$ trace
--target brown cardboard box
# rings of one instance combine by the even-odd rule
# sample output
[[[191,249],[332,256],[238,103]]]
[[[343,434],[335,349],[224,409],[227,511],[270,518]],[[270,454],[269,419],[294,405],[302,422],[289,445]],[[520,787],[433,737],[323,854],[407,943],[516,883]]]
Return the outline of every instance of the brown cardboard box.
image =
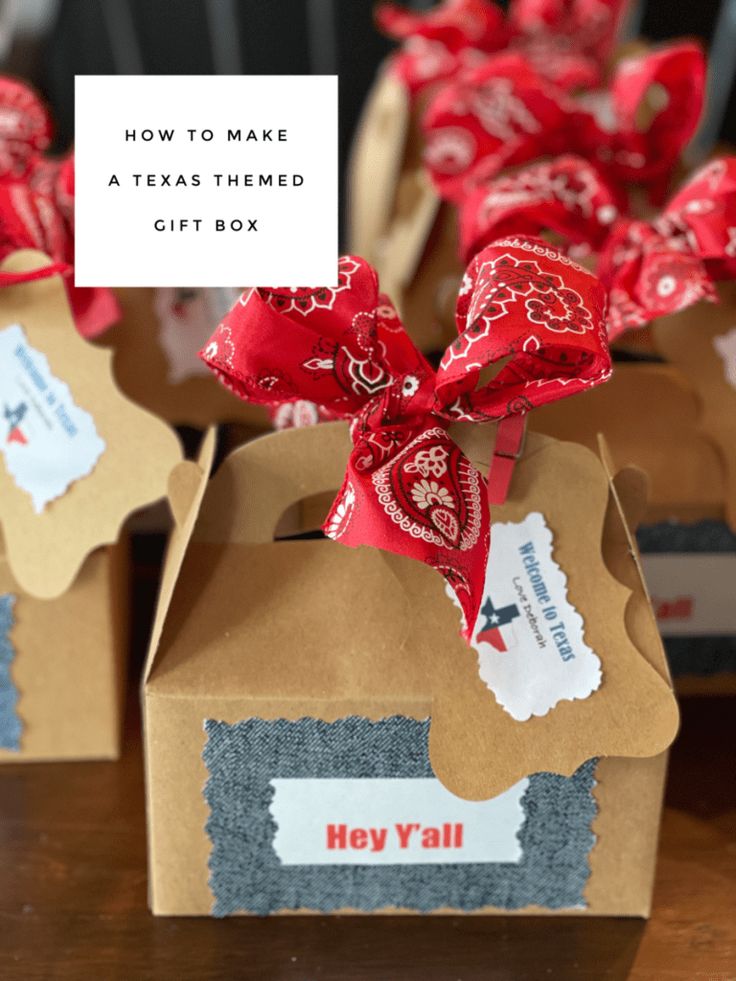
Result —
[[[679,364],[617,363],[611,382],[574,400],[543,407],[529,417],[532,429],[594,448],[598,432],[604,431],[616,466],[635,465],[648,473],[650,489],[649,504],[637,520],[646,576],[680,694],[722,694],[736,690],[736,618],[733,614],[733,577],[736,566],[733,481],[736,438],[728,402],[736,400],[736,390],[730,389],[718,363],[713,341],[730,322],[726,308],[705,304],[655,325],[655,337],[664,341],[662,346],[680,358]]]
[[[69,589],[56,599],[39,599],[21,589],[9,570],[6,558],[0,559],[0,595],[14,595],[14,624],[11,634],[15,654],[10,670],[19,695],[17,711],[22,727],[19,749],[0,748],[0,762],[39,761],[44,760],[117,758],[120,751],[127,642],[128,558],[124,541],[114,546],[97,549],[89,556]]]
[[[113,385],[109,354],[81,339],[75,330],[61,279],[55,276],[4,288],[0,292],[0,331],[18,324],[24,335],[25,367],[0,380],[0,404],[13,411],[17,398],[16,377],[26,404],[22,414],[4,415],[4,452],[0,472],[0,604],[3,613],[0,682],[0,763],[30,760],[110,758],[119,754],[126,636],[128,568],[126,538],[120,531],[133,511],[167,495],[169,476],[181,462],[181,449],[175,434],[163,423],[126,400]],[[42,469],[50,465],[46,450],[39,452],[37,438],[46,425],[68,460],[74,451],[49,423],[68,407],[66,397],[90,417],[103,446],[86,475],[75,475],[67,487],[35,511],[30,489],[8,470],[7,446],[19,418],[14,442],[31,455],[23,459]],[[2,268],[23,272],[49,265],[48,257],[28,251],[9,256]],[[65,397],[43,376],[44,365],[55,380],[69,386]]]
[[[197,361],[196,350],[211,334],[217,323],[216,313],[205,327],[205,335],[181,341],[182,356],[194,363],[194,371],[174,376],[162,340],[160,317],[156,310],[157,290],[145,288],[117,289],[116,295],[122,311],[122,319],[98,340],[101,345],[113,351],[113,368],[116,381],[123,393],[133,401],[172,425],[187,425],[201,429],[221,423],[238,423],[243,427],[242,435],[246,437],[270,429],[268,416],[263,408],[249,405],[235,398]]]
[[[604,457],[532,433],[514,474],[509,501],[493,511],[494,521],[518,521],[531,510],[543,510],[554,533],[555,558],[567,572],[569,597],[584,618],[586,640],[603,660],[603,684],[591,697],[560,703],[545,715],[516,723],[480,681],[475,656],[459,636],[459,614],[445,594],[442,578],[419,562],[367,548],[350,549],[330,540],[273,541],[281,516],[301,500],[312,501],[341,486],[349,447],[347,427],[337,423],[265,436],[235,451],[208,482],[214,446],[210,435],[200,458],[198,481],[192,469],[179,490],[178,524],[169,546],[144,682],[144,700],[151,907],[158,915],[257,912],[520,912],[647,916],[649,909],[667,749],[676,731],[678,715],[660,642],[624,513],[641,507],[642,476],[630,469],[611,479]],[[384,869],[281,862],[273,834],[314,816],[346,774],[354,775],[344,806],[354,804],[369,777],[417,774],[439,778],[458,806],[477,800],[496,808],[531,774],[525,795],[542,793],[518,834],[525,843],[519,865],[423,865]],[[481,468],[487,463],[493,438],[488,426],[455,432],[467,455]],[[289,795],[301,787],[316,795],[308,807],[288,806]],[[288,791],[278,822],[268,811]],[[275,790],[276,777],[298,778]],[[529,837],[532,820],[547,822]]]
[[[606,385],[588,391],[573,400],[564,400],[541,407],[530,414],[529,425],[533,430],[595,448],[599,433],[604,432],[616,467],[634,465],[647,473],[649,480],[649,500],[643,519],[648,523],[671,520],[687,522],[709,519],[725,520],[727,512],[726,476],[719,448],[706,432],[699,396],[679,370],[671,365],[633,362],[616,364],[612,378]]]

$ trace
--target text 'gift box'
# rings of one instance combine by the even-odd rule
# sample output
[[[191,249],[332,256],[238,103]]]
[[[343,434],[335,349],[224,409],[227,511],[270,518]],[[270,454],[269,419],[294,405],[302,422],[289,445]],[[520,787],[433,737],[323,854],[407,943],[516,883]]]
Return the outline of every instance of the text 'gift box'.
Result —
[[[659,639],[624,513],[640,506],[641,476],[625,470],[612,480],[603,459],[583,447],[531,434],[515,470],[507,503],[493,509],[492,545],[481,615],[469,647],[460,636],[461,617],[440,576],[426,564],[372,548],[349,549],[330,539],[273,541],[283,512],[340,487],[351,446],[345,424],[331,423],[269,435],[236,450],[207,483],[212,441],[203,450],[201,478],[188,491],[193,503],[173,536],[166,562],[144,688],[151,903],[158,914],[310,912],[559,912],[646,915],[649,908],[667,746],[677,730],[677,712]],[[470,460],[484,470],[490,453],[493,427],[452,430]],[[349,521],[349,499],[333,518]]]
[[[3,263],[3,274],[21,274],[29,280],[0,289],[0,441],[0,523],[3,527],[0,560],[0,761],[115,757],[119,751],[126,637],[128,565],[121,529],[130,512],[167,495],[169,475],[182,458],[177,438],[169,428],[122,397],[112,381],[109,356],[82,339],[75,329],[62,281],[43,254],[28,251],[15,253]]]

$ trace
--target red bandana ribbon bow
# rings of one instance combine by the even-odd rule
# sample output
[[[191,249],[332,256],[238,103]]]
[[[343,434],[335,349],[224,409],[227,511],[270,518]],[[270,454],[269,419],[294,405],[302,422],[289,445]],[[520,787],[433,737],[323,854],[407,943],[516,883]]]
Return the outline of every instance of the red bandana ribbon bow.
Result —
[[[600,256],[598,269],[600,277],[609,290],[609,338],[614,340],[627,330],[640,327],[660,317],[679,311],[701,300],[717,300],[715,284],[718,280],[736,278],[736,156],[712,161],[699,170],[670,201],[658,217],[650,222],[633,220],[620,222],[615,228]]]
[[[463,202],[460,213],[460,247],[462,256],[466,262],[487,243],[511,233],[536,236],[551,232],[584,251],[598,251],[610,233],[611,227],[623,208],[623,202],[594,166],[582,158],[567,155],[550,161],[544,161],[500,177],[477,188]]]
[[[52,124],[45,106],[30,88],[12,78],[0,77],[0,260],[18,249],[35,249],[45,252],[54,260],[50,267],[23,273],[0,272],[0,286],[30,281],[57,273],[71,274],[74,258],[74,166],[72,154],[56,160],[43,156],[51,140]],[[120,311],[114,295],[105,288],[77,288],[67,281],[66,286],[78,330],[85,337],[95,337],[119,319]]]
[[[495,50],[504,44],[507,38],[503,14],[499,8],[488,0],[448,0],[427,13],[413,12],[393,3],[381,3],[376,9],[376,22],[383,33],[402,43],[402,47],[392,60],[392,69],[413,97],[428,86],[450,78],[463,68],[482,58],[483,54]]]
[[[601,85],[603,68],[612,51],[628,0],[512,0],[509,9],[509,22],[513,37],[511,46],[524,53],[539,74],[566,90],[595,87]]]
[[[306,399],[351,422],[352,448],[343,485],[323,526],[326,535],[349,546],[368,545],[421,560],[441,572],[456,593],[469,627],[474,626],[482,596],[489,545],[490,521],[485,481],[447,432],[450,422],[499,420],[605,381],[611,370],[604,329],[605,293],[596,278],[539,241],[519,239],[499,242],[481,252],[468,267],[457,304],[458,337],[445,354],[436,373],[410,340],[389,301],[379,293],[376,273],[364,260],[349,256],[340,259],[338,286],[318,289],[251,289],[245,293],[219,326],[201,357],[239,397],[271,406]],[[477,388],[482,369],[508,359],[492,380]]]
[[[566,90],[601,85],[602,67],[611,52],[627,0],[515,0],[506,19],[498,6],[486,0],[448,0],[427,13],[417,13],[393,3],[380,3],[376,11],[376,20],[383,33],[402,43],[402,48],[393,60],[393,69],[413,96],[430,84],[449,79],[482,60],[483,55],[507,48],[523,55],[541,76]]]
[[[682,150],[694,133],[703,106],[705,61],[701,51],[695,44],[685,43],[670,46],[619,62],[609,87],[575,97],[544,78],[521,53],[492,56],[480,66],[458,75],[439,90],[430,103],[424,116],[425,162],[431,178],[441,196],[459,202],[481,182],[496,177],[502,169],[544,157],[573,152],[597,164],[613,183],[642,183],[658,199]],[[644,108],[652,114],[645,127],[640,115]]]

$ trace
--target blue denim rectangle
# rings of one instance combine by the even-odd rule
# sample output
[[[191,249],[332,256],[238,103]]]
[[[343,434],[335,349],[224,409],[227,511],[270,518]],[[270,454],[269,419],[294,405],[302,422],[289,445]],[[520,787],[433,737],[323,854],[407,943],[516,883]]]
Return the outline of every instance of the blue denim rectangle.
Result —
[[[276,827],[270,812],[273,778],[352,778],[433,777],[427,746],[429,722],[398,716],[375,721],[355,715],[329,723],[309,717],[297,721],[250,719],[235,724],[206,720],[207,741],[202,755],[210,775],[204,790],[210,813],[206,828],[212,844],[209,866],[215,917],[243,911],[264,915],[277,910],[309,910],[327,912],[349,908],[368,912],[393,907],[425,912],[443,908],[469,912],[489,906],[513,910],[533,904],[553,909],[585,906],[584,889],[589,876],[588,855],[595,841],[591,826],[597,806],[593,795],[595,760],[587,761],[571,778],[545,773],[532,775],[522,803],[526,818],[519,834],[523,854],[520,863],[368,866],[283,866],[272,848]]]
[[[0,748],[16,751],[20,749],[22,730],[22,723],[17,711],[19,695],[12,676],[12,666],[16,653],[10,635],[14,622],[14,608],[16,597],[11,594],[2,594],[0,598]]]

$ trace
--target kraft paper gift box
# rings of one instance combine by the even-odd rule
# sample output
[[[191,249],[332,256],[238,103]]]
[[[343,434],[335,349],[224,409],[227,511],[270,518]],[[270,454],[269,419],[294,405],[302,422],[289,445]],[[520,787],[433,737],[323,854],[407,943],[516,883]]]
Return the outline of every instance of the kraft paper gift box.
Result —
[[[49,276],[0,289],[0,442],[2,457],[0,473],[0,762],[70,759],[113,758],[119,754],[126,659],[128,559],[123,525],[132,511],[167,495],[170,472],[178,466],[182,454],[176,436],[167,426],[121,397],[112,380],[109,355],[83,340],[75,329],[61,277]],[[25,274],[49,265],[48,257],[26,250],[8,257],[1,271]]]
[[[177,526],[167,555],[144,683],[145,742],[151,907],[163,915],[313,912],[489,913],[516,912],[646,916],[649,912],[667,748],[677,729],[677,707],[625,514],[641,507],[643,479],[637,470],[622,470],[612,479],[604,458],[585,448],[530,433],[505,505],[494,508],[490,569],[507,532],[540,512],[549,527],[567,598],[582,617],[585,641],[602,671],[602,684],[588,698],[565,698],[546,712],[512,705],[521,693],[490,689],[495,648],[469,648],[460,635],[460,616],[437,572],[412,559],[367,548],[349,549],[332,540],[273,540],[281,515],[301,500],[312,501],[341,486],[350,446],[347,425],[332,423],[265,436],[234,451],[208,481],[214,447],[211,435],[179,493]],[[522,602],[499,561],[488,579],[504,626],[491,632],[521,659],[514,632],[527,639],[518,607],[506,609],[509,597],[532,610],[532,586]],[[451,430],[473,463],[483,469],[493,442],[492,427]],[[555,642],[561,658],[570,656],[565,639]],[[550,697],[544,685],[532,697]]]
[[[687,321],[682,326],[701,355],[693,354],[694,376],[702,379],[699,391],[687,380],[683,371],[673,364],[617,363],[612,379],[603,387],[584,393],[572,403],[562,402],[542,407],[531,416],[532,428],[560,439],[577,441],[594,448],[600,431],[605,433],[616,466],[635,465],[648,473],[650,490],[648,504],[637,519],[639,540],[648,587],[680,693],[724,692],[734,690],[736,669],[736,621],[733,616],[733,574],[736,569],[736,537],[733,524],[733,490],[729,479],[727,430],[729,425],[726,384],[715,378],[716,354],[708,336],[719,336],[718,317],[728,319],[725,308],[704,304],[676,317]],[[714,420],[723,438],[717,442],[710,420]],[[667,342],[675,347],[675,323]],[[704,340],[696,339],[694,317]],[[658,335],[666,330],[665,322],[655,327]]]
[[[717,284],[718,303],[702,303],[655,321],[651,328],[653,347],[691,387],[698,405],[698,427],[719,455],[721,480],[695,468],[694,475],[706,493],[722,486],[722,509],[713,518],[691,526],[672,525],[642,530],[642,548],[654,554],[648,555],[648,575],[653,583],[660,584],[664,601],[661,621],[674,672],[683,676],[677,685],[684,693],[724,692],[736,690],[736,619],[733,612],[733,583],[736,570],[736,343],[736,283],[730,281]]]

